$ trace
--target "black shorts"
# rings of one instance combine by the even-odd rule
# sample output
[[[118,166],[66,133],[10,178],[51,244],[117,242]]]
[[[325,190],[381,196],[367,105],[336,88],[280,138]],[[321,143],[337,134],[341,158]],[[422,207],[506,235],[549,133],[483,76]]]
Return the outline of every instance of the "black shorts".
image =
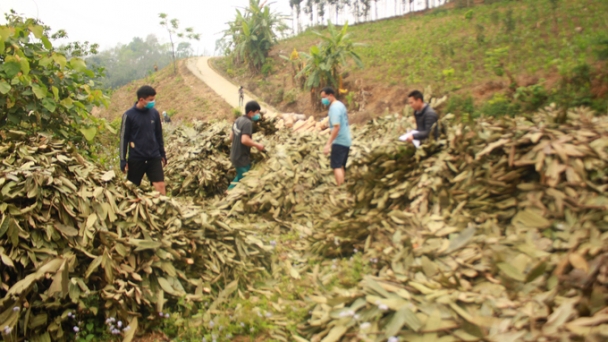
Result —
[[[342,146],[344,145],[333,144],[331,148],[330,163],[331,168],[333,169],[346,168],[346,165],[348,158],[350,147]]]
[[[155,159],[143,160],[128,160],[128,164],[127,179],[136,185],[139,186],[145,173],[151,183],[162,182],[164,181],[164,176],[161,158],[153,158]]]

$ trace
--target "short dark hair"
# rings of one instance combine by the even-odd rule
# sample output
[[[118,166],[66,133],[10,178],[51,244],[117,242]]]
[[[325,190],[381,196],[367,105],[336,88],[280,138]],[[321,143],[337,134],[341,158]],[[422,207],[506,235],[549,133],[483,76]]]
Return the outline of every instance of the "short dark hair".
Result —
[[[261,110],[261,108],[257,101],[250,101],[246,103],[245,109],[245,113],[247,114],[252,111],[254,112],[260,110]]]
[[[415,98],[413,99],[424,101],[424,97],[422,93],[416,89],[408,94],[408,98],[411,97]]]
[[[323,92],[327,95],[334,95],[335,97],[335,92],[333,88],[331,87],[326,87],[322,89],[321,92]]]
[[[151,96],[155,96],[157,94],[156,93],[155,89],[150,86],[146,85],[144,85],[137,90],[137,100],[141,99],[141,98],[145,99]]]

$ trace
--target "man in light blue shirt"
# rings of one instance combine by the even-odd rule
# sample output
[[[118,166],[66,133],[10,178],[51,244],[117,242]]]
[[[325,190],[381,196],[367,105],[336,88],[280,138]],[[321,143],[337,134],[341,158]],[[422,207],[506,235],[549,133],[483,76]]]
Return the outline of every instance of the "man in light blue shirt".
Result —
[[[345,169],[351,144],[352,144],[351,135],[346,108],[344,104],[336,99],[334,90],[330,87],[326,87],[321,92],[322,104],[329,107],[329,126],[331,131],[329,140],[324,149],[324,154],[328,155],[331,151],[330,164],[333,169],[337,185],[339,186],[344,183],[345,173]]]

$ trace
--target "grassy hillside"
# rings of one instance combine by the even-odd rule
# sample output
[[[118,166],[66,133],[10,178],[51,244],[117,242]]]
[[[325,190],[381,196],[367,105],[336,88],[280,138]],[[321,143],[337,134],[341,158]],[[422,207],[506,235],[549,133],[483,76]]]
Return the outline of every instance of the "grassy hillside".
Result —
[[[361,70],[351,69],[344,86],[351,94],[344,97],[352,111],[363,103],[365,113],[377,115],[387,111],[400,111],[406,103],[406,91],[431,85],[436,93],[450,93],[455,98],[448,105],[451,109],[466,110],[473,112],[499,110],[510,100],[501,95],[511,83],[506,76],[498,76],[488,64],[487,54],[499,54],[502,48],[504,55],[495,61],[504,64],[505,72],[513,74],[518,86],[530,86],[537,85],[550,90],[556,89],[564,75],[569,79],[583,78],[582,85],[574,87],[582,92],[574,96],[581,104],[592,104],[597,108],[606,108],[606,73],[602,71],[603,64],[597,62],[594,51],[597,40],[608,32],[608,2],[603,0],[559,1],[554,11],[550,0],[524,0],[520,1],[499,1],[470,8],[441,8],[404,17],[353,26],[349,28],[353,41],[367,44],[357,49],[366,66]],[[289,55],[294,49],[305,52],[320,39],[309,31],[296,37],[282,41],[271,53],[272,60],[267,67],[266,74],[252,76],[243,68],[235,67],[228,58],[217,60],[216,66],[266,100],[287,111],[314,113],[308,93],[294,88],[290,75],[290,66],[279,55]],[[534,96],[540,88],[528,88],[526,96]],[[551,95],[551,90],[537,95],[545,99]],[[488,102],[496,108],[487,108]]]
[[[213,119],[225,119],[233,116],[231,107],[212,90],[189,71],[186,66],[184,61],[180,61],[177,75],[173,75],[173,69],[171,65],[143,79],[135,81],[114,91],[111,97],[111,104],[107,109],[103,109],[96,114],[111,121],[118,120],[125,111],[132,106],[135,101],[137,89],[143,85],[150,85],[157,90],[156,107],[160,112],[167,111],[174,121],[190,121],[196,119],[208,120]]]

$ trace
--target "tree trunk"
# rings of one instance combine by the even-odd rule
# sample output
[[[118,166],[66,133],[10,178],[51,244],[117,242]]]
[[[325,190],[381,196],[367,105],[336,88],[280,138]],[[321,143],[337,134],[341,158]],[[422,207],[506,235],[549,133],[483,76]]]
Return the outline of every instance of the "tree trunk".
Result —
[[[176,61],[175,50],[174,43],[172,39],[172,35],[170,30],[169,32],[170,40],[172,51],[173,67],[175,76],[177,74]]]

